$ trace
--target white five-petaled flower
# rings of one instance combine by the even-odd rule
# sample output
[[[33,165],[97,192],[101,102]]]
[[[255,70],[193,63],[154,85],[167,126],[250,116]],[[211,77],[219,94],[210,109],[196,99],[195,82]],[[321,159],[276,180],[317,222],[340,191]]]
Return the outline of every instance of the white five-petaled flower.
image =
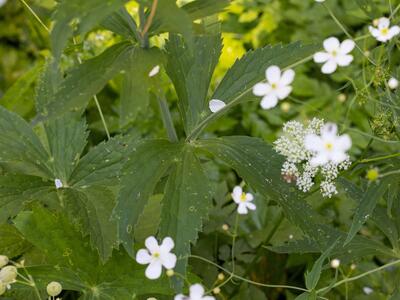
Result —
[[[277,66],[269,66],[266,71],[266,76],[267,82],[258,83],[253,87],[253,91],[254,95],[259,96],[263,96],[261,103],[261,107],[264,109],[269,109],[277,106],[278,100],[282,100],[288,97],[292,90],[292,88],[290,85],[293,81],[295,76],[295,72],[291,69],[287,70],[282,73],[280,68]]]
[[[377,40],[381,42],[386,42],[392,39],[392,38],[400,33],[400,27],[396,25],[397,26],[394,26],[390,27],[390,20],[387,18],[383,17],[376,20],[374,20],[373,25],[375,26],[369,26],[369,30],[372,36],[376,38],[376,40]]]
[[[215,113],[219,111],[225,107],[226,106],[225,102],[222,101],[217,99],[212,99],[209,103],[209,108],[211,112]]]
[[[175,267],[177,259],[176,254],[170,253],[174,246],[174,241],[169,237],[164,238],[160,246],[155,237],[151,236],[145,240],[145,245],[147,249],[141,249],[137,252],[136,257],[136,261],[140,264],[148,264],[145,273],[146,277],[150,279],[158,279],[161,275],[163,266],[167,269],[172,269]]]
[[[215,300],[215,298],[211,296],[206,296],[204,295],[205,293],[203,286],[199,284],[195,284],[190,287],[189,296],[186,296],[182,294],[179,294],[174,297],[174,300]]]
[[[346,134],[339,136],[337,134],[337,125],[332,123],[327,123],[321,130],[321,135],[311,134],[306,135],[304,143],[306,149],[314,153],[314,155],[310,162],[312,166],[321,166],[326,164],[331,161],[336,164],[338,164],[346,160],[349,156],[345,153],[351,148],[351,141],[350,137]]]
[[[348,66],[353,60],[353,56],[349,54],[355,47],[354,41],[350,40],[345,40],[341,43],[336,37],[331,37],[323,41],[324,53],[323,51],[315,53],[313,58],[316,63],[324,63],[321,70],[325,74],[330,74],[334,72],[337,68],[337,66]]]
[[[241,187],[239,186],[235,186],[231,195],[235,203],[239,205],[237,210],[239,214],[246,214],[248,213],[248,209],[252,210],[256,210],[256,205],[252,202],[254,198],[254,196],[250,193],[244,193]]]

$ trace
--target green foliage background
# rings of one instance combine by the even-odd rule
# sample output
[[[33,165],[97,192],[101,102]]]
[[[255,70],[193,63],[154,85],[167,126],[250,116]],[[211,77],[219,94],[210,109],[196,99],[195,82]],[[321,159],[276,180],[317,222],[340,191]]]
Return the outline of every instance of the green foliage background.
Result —
[[[235,260],[235,274],[258,282],[320,289],[331,284],[336,276],[343,278],[361,273],[399,258],[400,196],[399,157],[377,160],[373,158],[400,152],[400,97],[384,85],[391,76],[399,78],[399,43],[397,39],[387,45],[378,44],[373,38],[367,38],[369,25],[373,19],[389,14],[399,3],[395,1],[356,0],[352,1],[327,0],[327,5],[357,41],[362,51],[354,50],[355,62],[331,76],[322,75],[317,64],[310,62],[297,66],[293,94],[273,110],[261,111],[258,99],[248,93],[240,99],[241,103],[207,126],[200,139],[191,143],[171,143],[164,139],[172,134],[164,128],[158,98],[169,106],[179,139],[183,140],[208,114],[207,100],[214,98],[230,100],[261,79],[266,66],[273,64],[286,67],[318,50],[323,40],[330,36],[347,38],[326,8],[312,0],[236,0],[224,9],[226,3],[215,1],[213,10],[181,9],[164,0],[149,31],[150,50],[134,46],[139,39],[130,29],[140,23],[138,3],[129,0],[125,5],[132,19],[120,12],[103,19],[117,9],[101,7],[102,1],[85,1],[83,7],[74,7],[75,1],[61,1],[60,8],[54,13],[56,2],[51,0],[31,0],[28,4],[48,26],[55,18],[52,34],[46,31],[21,1],[10,0],[0,10],[0,147],[2,175],[0,181],[0,253],[17,260],[24,259],[28,272],[35,278],[44,300],[46,284],[54,279],[63,283],[62,299],[144,299],[151,296],[169,300],[183,282],[170,283],[166,276],[154,283],[144,278],[144,268],[136,264],[131,257],[149,235],[178,237],[174,251],[181,257],[176,270],[187,274],[190,280],[212,288],[220,271],[215,265],[187,256],[191,252],[230,270]],[[315,117],[338,123],[341,131],[351,134],[353,167],[340,176],[339,194],[329,199],[322,198],[317,190],[305,195],[296,192],[279,178],[282,160],[269,145],[277,138],[285,121],[295,119],[304,121]],[[330,299],[399,299],[400,270],[393,267],[332,289],[324,296]],[[288,289],[259,287],[237,279],[223,286],[221,299],[295,299],[300,293]],[[230,190],[244,179],[256,197],[257,211],[239,219],[238,232],[232,258],[232,238],[222,226],[235,227],[236,207],[229,197]],[[3,299],[35,299],[31,288],[16,283]],[[395,173],[374,182],[365,178],[370,168],[378,168],[380,173]],[[341,258],[342,266],[338,275],[321,257]],[[96,93],[112,138],[108,140],[96,103],[92,97]],[[149,79],[148,73],[154,65],[161,65],[161,74]],[[60,178],[67,186],[59,191],[54,188],[54,178]],[[82,18],[75,32],[68,25],[76,18]],[[374,289],[370,296],[363,292],[364,286]],[[51,68],[58,62],[64,74]],[[149,8],[152,1],[136,1]],[[203,21],[192,26],[192,20],[204,17]],[[228,71],[240,57],[234,73]],[[113,1],[117,8],[126,1]],[[400,19],[397,13],[391,22],[397,23]],[[365,55],[376,62],[376,66],[369,63]]]

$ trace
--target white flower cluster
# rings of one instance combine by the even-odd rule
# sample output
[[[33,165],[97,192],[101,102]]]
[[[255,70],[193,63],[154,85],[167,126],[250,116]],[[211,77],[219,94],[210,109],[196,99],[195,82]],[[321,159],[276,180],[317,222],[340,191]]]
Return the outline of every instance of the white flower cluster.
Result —
[[[328,160],[321,164],[316,162],[315,158],[322,154],[312,150],[306,144],[305,140],[311,136],[316,136],[320,133],[322,134],[321,143],[324,143],[324,132],[334,124],[325,124],[322,119],[313,118],[306,127],[297,121],[290,121],[286,123],[283,128],[284,135],[274,142],[275,150],[286,158],[281,170],[283,178],[288,182],[295,182],[299,190],[307,193],[315,183],[314,179],[317,174],[321,174],[323,179],[320,185],[321,194],[325,197],[332,197],[332,195],[337,194],[337,190],[334,181],[337,178],[339,171],[347,169],[351,164],[349,156],[346,154],[344,159],[339,161]],[[336,138],[336,145],[327,142],[329,150],[337,146],[341,146],[341,140],[345,138],[347,143],[347,136],[342,136]],[[347,145],[342,152],[348,150]],[[336,131],[334,133],[336,137]]]
[[[9,261],[8,257],[3,255],[0,255],[0,295],[5,294],[6,290],[11,288],[11,284],[16,282],[17,274],[18,274],[16,266],[8,265]]]

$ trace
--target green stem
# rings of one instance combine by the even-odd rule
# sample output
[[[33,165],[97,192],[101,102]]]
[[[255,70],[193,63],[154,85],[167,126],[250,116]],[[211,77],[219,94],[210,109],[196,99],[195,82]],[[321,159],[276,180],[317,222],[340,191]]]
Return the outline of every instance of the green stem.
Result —
[[[166,129],[168,137],[171,142],[178,142],[178,139],[176,131],[174,126],[169,108],[167,102],[163,96],[159,95],[158,100],[162,117],[164,125]]]
[[[382,266],[370,270],[360,274],[359,275],[343,279],[344,280],[339,281],[333,285],[328,287],[320,288],[322,289],[317,290],[317,294],[321,293],[332,288],[339,286],[348,282],[354,281],[374,273],[382,270],[389,267],[400,263],[400,259],[386,264]]]
[[[400,174],[400,170],[395,170],[393,171],[389,171],[391,172],[384,173],[379,176],[379,178],[382,178],[387,176],[396,174]]]
[[[360,160],[359,163],[366,163],[378,161],[392,158],[400,156],[400,152],[398,153],[392,154],[384,156],[377,157],[373,158]]]
[[[194,140],[198,138],[198,137],[207,125],[214,120],[218,118],[222,115],[232,107],[236,105],[240,102],[241,98],[251,91],[253,87],[249,87],[241,93],[235,98],[233,100],[226,104],[226,106],[217,112],[209,115],[195,127],[191,133],[187,136],[186,141]],[[281,71],[284,71],[288,69],[293,68],[301,64],[311,60],[313,58],[313,54],[309,56],[296,62],[291,65],[288,66]]]
[[[20,0],[23,4],[30,12],[41,25],[49,34],[50,32],[50,30],[49,29],[40,18],[26,2],[25,0]]]

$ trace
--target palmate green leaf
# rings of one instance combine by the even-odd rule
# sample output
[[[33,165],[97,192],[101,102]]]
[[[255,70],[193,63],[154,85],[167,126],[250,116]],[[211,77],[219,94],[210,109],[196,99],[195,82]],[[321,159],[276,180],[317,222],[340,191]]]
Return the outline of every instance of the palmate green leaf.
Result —
[[[265,79],[265,70],[272,65],[276,65],[283,69],[305,58],[310,57],[318,50],[318,47],[314,45],[303,45],[299,42],[298,42],[287,45],[268,46],[252,51],[250,51],[235,63],[228,71],[213,94],[212,98],[221,100],[227,103],[240,98],[250,92],[255,84]]]
[[[148,108],[150,95],[149,96],[149,91],[152,79],[149,76],[149,72],[157,65],[161,65],[163,58],[162,53],[158,48],[144,49],[140,47],[137,47],[127,63],[129,66],[123,75],[123,79],[120,100],[120,126],[123,127],[134,120],[139,112],[143,112]]]
[[[377,205],[374,211],[372,216],[371,221],[375,223],[378,228],[382,231],[389,240],[391,244],[394,249],[398,249],[399,247],[399,234],[395,223],[391,217],[387,215],[387,209],[381,205]]]
[[[133,248],[134,234],[133,230],[144,208],[156,185],[162,177],[174,162],[179,160],[182,145],[178,144],[173,144],[165,140],[148,140],[136,146],[134,150],[128,155],[128,161],[123,168],[121,172],[122,179],[117,204],[113,212],[113,217],[117,220],[119,229],[119,238],[125,248],[130,255],[134,256]]]
[[[178,105],[183,116],[186,133],[188,133],[192,130],[202,117],[207,108],[207,95],[211,78],[220,55],[222,46],[220,35],[211,35],[195,36],[195,48],[192,50],[185,46],[183,39],[176,35],[171,35],[166,47],[167,55],[167,63],[166,70],[173,83],[179,99]]]
[[[109,259],[112,254],[113,249],[118,247],[117,228],[115,220],[110,220],[111,213],[115,205],[116,196],[113,191],[103,186],[92,186],[88,188],[76,188],[63,190],[63,195],[60,196],[66,209],[66,211],[71,220],[75,220],[76,223],[81,224],[84,233],[88,233],[90,236],[91,243],[99,252],[100,259],[104,262]]]
[[[1,235],[0,244],[0,253],[7,256],[11,258],[19,256],[32,247],[30,243],[17,231],[15,227],[9,224],[2,224],[0,227],[0,237]]]
[[[381,197],[383,196],[386,191],[388,187],[388,180],[384,180],[378,184],[371,184],[365,192],[360,192],[353,186],[345,186],[345,190],[350,197],[355,197],[356,202],[358,203],[350,230],[349,231],[345,244],[349,243],[354,237],[361,228],[366,221],[371,217],[376,206]],[[342,185],[346,184],[346,181],[342,180]]]
[[[222,11],[230,4],[230,0],[196,0],[198,1],[193,1],[186,4],[181,7],[189,15],[192,20],[195,20],[207,17],[213,15]]]
[[[40,176],[46,178],[52,178],[52,172],[48,160],[48,154],[39,139],[28,124],[20,117],[16,114],[11,112],[0,106],[0,164],[7,170],[11,170],[12,172]]]
[[[175,242],[174,252],[178,257],[178,261],[175,270],[181,274],[186,274],[187,257],[190,253],[190,243],[197,241],[198,232],[201,231],[203,219],[207,218],[209,209],[211,206],[212,194],[209,182],[198,159],[194,154],[192,150],[187,148],[184,152],[182,160],[178,163],[174,170],[170,175],[168,179],[162,204],[162,208],[160,228],[160,238],[170,236]]]
[[[87,0],[83,1],[77,0],[61,0],[57,6],[53,16],[54,24],[51,34],[51,42],[54,56],[57,60],[61,57],[62,52],[66,45],[68,40],[73,34],[75,30],[74,26],[78,27],[75,33],[83,35],[89,31],[94,26],[100,23],[104,18],[120,8],[128,0]]]
[[[125,8],[124,6],[117,11],[113,13],[104,19],[101,23],[102,26],[107,29],[128,39],[138,40],[137,33],[137,26],[135,21]]]
[[[88,60],[70,70],[58,88],[53,101],[49,103],[37,117],[35,122],[57,117],[67,112],[78,111],[85,107],[92,96],[99,92],[106,84],[112,78],[125,67],[129,57],[133,54],[134,46],[127,42],[122,42],[112,46],[96,57]]]
[[[82,292],[82,299],[135,299],[133,295],[140,296],[146,294],[159,294],[170,295],[171,291],[168,285],[168,281],[162,278],[155,282],[147,280],[144,276],[144,268],[138,265],[127,254],[120,252],[114,252],[113,258],[104,265],[100,264],[96,255],[90,247],[87,242],[63,214],[54,214],[43,208],[38,206],[30,212],[22,212],[15,221],[15,225],[28,241],[45,253],[52,265],[27,267],[29,272],[37,282],[40,289],[43,293],[48,282],[56,280],[60,282],[64,288]]]
[[[283,208],[286,215],[291,221],[302,229],[304,233],[316,239],[323,234],[318,225],[319,222],[317,213],[305,202],[295,190],[281,179],[281,167],[283,162],[283,158],[275,152],[273,148],[258,138],[254,138],[243,136],[234,136],[212,139],[202,140],[198,142],[200,147],[224,162],[237,171],[242,178],[251,186],[259,192],[270,197],[275,201]]]

